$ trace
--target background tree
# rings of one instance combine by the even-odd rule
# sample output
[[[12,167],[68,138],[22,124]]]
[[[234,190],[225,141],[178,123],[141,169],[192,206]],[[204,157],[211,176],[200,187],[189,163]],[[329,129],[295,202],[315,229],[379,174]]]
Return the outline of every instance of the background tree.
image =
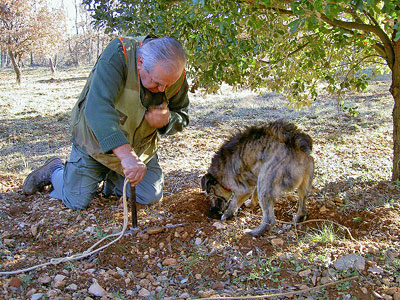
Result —
[[[144,0],[117,1],[105,0],[83,0],[93,12],[97,25],[104,26],[110,31],[117,30],[121,33],[142,33],[151,32],[160,35],[171,35],[183,42],[188,53],[190,67],[189,71],[193,78],[195,87],[201,87],[210,92],[215,91],[224,82],[236,86],[248,86],[254,89],[264,87],[268,87],[274,91],[285,95],[290,100],[288,104],[296,108],[310,105],[319,94],[321,85],[338,99],[346,89],[359,90],[366,88],[369,78],[363,70],[370,68],[377,70],[387,69],[391,71],[392,79],[390,90],[394,100],[393,119],[393,133],[394,151],[392,180],[400,179],[400,34],[399,30],[400,0],[345,0],[341,1],[319,0],[245,0],[241,1],[223,0],[196,0],[192,1]]]
[[[19,63],[24,56],[34,50],[40,49],[45,52],[56,46],[60,39],[64,23],[60,22],[62,15],[60,11],[55,9],[49,9],[45,0],[0,0],[0,47],[6,49],[15,71],[17,83],[21,83],[21,73]]]

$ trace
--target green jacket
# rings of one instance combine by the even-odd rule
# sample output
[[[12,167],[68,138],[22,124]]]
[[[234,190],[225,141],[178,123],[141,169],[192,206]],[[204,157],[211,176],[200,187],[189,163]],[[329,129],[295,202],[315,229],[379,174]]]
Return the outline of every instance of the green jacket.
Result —
[[[146,36],[140,37],[125,37],[113,40],[102,53],[93,69],[79,98],[72,111],[71,128],[73,142],[102,164],[123,175],[119,159],[112,153],[112,149],[125,144],[130,144],[143,162],[147,163],[157,153],[159,134],[172,134],[183,129],[189,123],[188,110],[189,102],[187,93],[188,85],[184,72],[176,83],[170,87],[163,93],[152,93],[144,88],[141,84],[137,68],[136,50],[142,43]],[[170,121],[166,126],[158,130],[149,126],[144,116],[150,105],[158,105],[166,101],[171,113]]]

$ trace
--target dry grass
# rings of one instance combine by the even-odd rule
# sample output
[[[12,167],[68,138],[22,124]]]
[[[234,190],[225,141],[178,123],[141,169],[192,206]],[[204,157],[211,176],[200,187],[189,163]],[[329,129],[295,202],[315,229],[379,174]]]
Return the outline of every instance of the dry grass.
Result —
[[[144,239],[133,245],[131,240],[124,240],[118,246],[103,253],[96,259],[95,268],[102,269],[119,267],[138,275],[144,270],[155,276],[160,272],[156,263],[167,257],[176,257],[180,263],[179,267],[168,269],[171,283],[154,297],[177,296],[185,290],[195,297],[200,289],[210,289],[216,281],[227,282],[221,295],[258,294],[271,291],[271,285],[277,289],[310,284],[310,279],[298,277],[298,271],[310,268],[322,276],[334,259],[350,252],[357,252],[380,264],[389,271],[394,270],[391,265],[385,265],[385,253],[390,250],[398,256],[400,219],[399,186],[390,181],[392,164],[392,126],[391,113],[393,102],[388,90],[389,82],[386,77],[374,79],[366,92],[358,94],[346,94],[344,101],[348,107],[358,106],[358,116],[354,118],[338,110],[336,102],[326,94],[310,107],[296,112],[287,107],[283,97],[266,91],[233,90],[224,85],[219,93],[213,95],[191,94],[191,125],[184,131],[174,136],[162,138],[159,154],[166,181],[164,202],[140,211],[140,226],[144,228],[179,223],[184,225]],[[66,211],[55,198],[50,200],[43,194],[24,198],[20,189],[24,177],[47,158],[56,154],[64,158],[68,157],[70,149],[68,125],[70,112],[85,82],[90,69],[60,70],[54,80],[48,70],[38,69],[24,70],[22,86],[15,86],[12,70],[0,70],[0,220],[2,224],[0,234],[14,237],[17,243],[23,241],[25,246],[0,251],[2,263],[18,261],[19,266],[34,264],[30,259],[23,260],[27,253],[39,253],[45,257],[60,256],[67,250],[82,251],[83,230],[89,226],[109,232],[119,226],[121,219],[121,207],[99,195],[89,209],[82,212]],[[284,118],[296,123],[314,138],[315,178],[308,206],[310,218],[325,218],[348,227],[357,241],[353,243],[341,228],[319,223],[300,226],[297,232],[285,225],[280,225],[268,236],[254,240],[243,233],[246,228],[257,225],[261,218],[259,212],[243,211],[221,231],[212,226],[215,221],[204,216],[204,196],[199,189],[200,178],[206,171],[214,152],[228,136],[247,125]],[[329,289],[330,300],[350,294],[357,299],[364,299],[360,288],[382,292],[385,288],[379,275],[367,273],[353,285]],[[295,210],[295,194],[277,202],[275,211],[278,219],[289,220]],[[78,284],[80,289],[87,288],[92,276],[84,273],[84,263],[66,267],[79,270],[70,272],[70,280]],[[125,293],[128,288],[117,280],[103,280],[101,284],[117,294]],[[20,224],[36,224],[46,216],[46,223],[40,225],[40,233],[33,241],[30,237],[30,227]],[[284,239],[285,243],[282,247],[272,247],[271,240],[277,237]],[[33,281],[26,286],[46,292],[46,288],[40,287]],[[199,236],[204,243],[197,248],[192,240]],[[133,290],[139,281],[136,277],[127,287]],[[31,276],[37,279],[47,271],[41,270]],[[315,299],[325,299],[323,293],[315,293]],[[199,271],[203,277],[196,281],[193,276]],[[55,274],[63,270],[56,266],[50,273]],[[162,242],[170,250],[160,251]],[[188,277],[188,283],[182,283],[182,278]],[[65,297],[71,296],[68,291],[63,291]],[[182,238],[186,231],[188,239]],[[337,274],[338,278],[347,274]]]

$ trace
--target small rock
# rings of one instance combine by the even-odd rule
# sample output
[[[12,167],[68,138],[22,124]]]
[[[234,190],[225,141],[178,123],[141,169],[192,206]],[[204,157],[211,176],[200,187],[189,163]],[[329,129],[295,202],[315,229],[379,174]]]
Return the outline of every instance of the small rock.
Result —
[[[298,288],[300,288],[300,290],[305,290],[310,288],[306,285],[302,285]]]
[[[334,262],[334,266],[336,270],[341,271],[348,269],[355,268],[360,271],[363,271],[365,268],[365,259],[362,257],[358,255],[354,254],[350,254],[345,256],[341,257]]]
[[[52,298],[55,297],[60,293],[60,290],[56,289],[50,289],[52,290],[48,290],[46,294],[46,296],[50,298],[50,299],[54,299]]]
[[[150,281],[148,279],[144,278],[145,279],[141,279],[138,284],[141,286],[146,287],[148,287],[150,285]]]
[[[54,281],[52,284],[53,287],[56,288],[61,288],[65,287],[66,284],[64,280],[67,277],[63,275],[61,275],[60,274],[55,276]]]
[[[151,281],[154,281],[155,280],[153,275],[151,274],[147,274],[145,278]]]
[[[67,286],[66,289],[72,291],[76,291],[77,289],[77,285],[75,284],[71,284]]]
[[[18,277],[12,277],[9,282],[9,286],[14,288],[19,289],[21,285],[22,282],[21,281]]]
[[[368,289],[364,287],[361,287],[361,291],[365,294],[368,294]]]
[[[154,227],[156,228],[151,228],[147,230],[147,234],[149,234],[149,235],[161,233],[164,229],[165,228],[159,227]]]
[[[42,298],[44,294],[42,293],[35,293],[35,295],[34,293],[30,299],[31,300],[37,300],[42,299]]]
[[[66,276],[58,274],[58,275],[55,276],[54,279],[55,282],[61,281],[65,279],[66,277]]]
[[[201,298],[206,298],[210,297],[215,294],[215,291],[211,290],[207,290],[209,291],[199,291],[198,294]]]
[[[223,289],[224,288],[223,283],[218,281],[219,282],[214,283],[212,287],[213,290]]]
[[[271,243],[275,246],[283,246],[284,244],[284,243],[283,239],[279,238],[275,238],[271,240]]]
[[[299,276],[303,277],[307,277],[311,274],[311,270],[307,269],[308,270],[304,270],[299,272]]]
[[[94,235],[96,232],[96,228],[93,226],[89,226],[91,227],[87,227],[84,231],[86,233],[91,234],[89,235]]]
[[[139,297],[147,297],[151,295],[149,291],[147,289],[143,288],[139,291]]]
[[[189,293],[185,292],[186,293],[182,293],[179,297],[179,298],[186,299],[190,298],[190,297]]]
[[[393,300],[400,300],[400,291],[398,292],[396,292],[393,296]]]
[[[391,282],[392,281],[388,278],[383,278],[382,281],[386,286],[390,286]]]
[[[331,282],[332,280],[328,277],[322,277],[320,281],[321,284],[325,284]]]
[[[189,279],[187,277],[183,279],[179,282],[182,284],[183,284],[187,283]]]
[[[224,229],[226,226],[220,222],[216,222],[211,226],[213,226],[217,229],[219,230],[220,229]]]
[[[162,263],[162,265],[166,266],[170,266],[175,265],[177,264],[177,260],[173,258],[169,258],[165,259]]]
[[[383,294],[383,298],[386,300],[393,300],[393,297],[389,295],[385,294],[384,296]]]
[[[93,284],[90,287],[88,292],[93,295],[96,296],[101,297],[106,296],[107,292],[100,286],[96,280],[95,280]]]
[[[40,227],[36,224],[34,225],[32,225],[31,228],[31,232],[34,238],[35,237],[36,237],[38,233],[38,227]]]
[[[140,233],[136,235],[137,237],[144,240],[148,240],[149,236],[149,235],[144,233]]]
[[[117,272],[120,276],[125,277],[126,276],[125,271],[118,267],[116,267]]]
[[[379,299],[383,299],[383,297],[378,293],[374,291],[372,291],[372,293],[375,297]]]
[[[159,293],[164,290],[163,289],[161,286],[157,286],[155,290],[158,294]]]
[[[195,245],[199,246],[202,242],[202,239],[200,238],[196,238],[195,241]]]
[[[195,279],[199,280],[203,277],[202,276],[201,274],[195,274]]]
[[[10,247],[14,247],[15,241],[14,239],[4,239],[3,241],[4,245]]]
[[[35,294],[37,290],[34,288],[30,289],[26,294],[26,297],[29,298],[34,294]]]
[[[44,284],[48,284],[51,280],[50,276],[46,275],[44,275],[38,278],[39,283]]]
[[[148,274],[149,273],[143,272],[138,274],[135,276],[141,279],[145,278]]]
[[[374,274],[381,274],[385,271],[380,267],[378,266],[375,266],[368,268],[368,271]]]
[[[396,293],[397,289],[396,287],[392,287],[390,288],[389,288],[385,290],[385,294],[390,295],[392,296]]]

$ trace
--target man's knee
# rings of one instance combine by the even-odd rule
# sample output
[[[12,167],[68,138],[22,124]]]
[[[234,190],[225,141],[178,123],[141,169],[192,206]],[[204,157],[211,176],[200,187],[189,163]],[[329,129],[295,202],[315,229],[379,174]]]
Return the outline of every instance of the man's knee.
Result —
[[[73,194],[71,193],[67,195],[65,193],[64,196],[62,200],[65,206],[71,209],[76,210],[81,210],[86,209],[93,198],[93,194]]]
[[[154,204],[160,201],[163,197],[163,195],[162,188],[160,189],[155,189],[151,192],[148,191],[150,190],[147,190],[141,193],[142,192],[138,192],[136,195],[137,197],[136,201],[141,204],[148,205]]]

